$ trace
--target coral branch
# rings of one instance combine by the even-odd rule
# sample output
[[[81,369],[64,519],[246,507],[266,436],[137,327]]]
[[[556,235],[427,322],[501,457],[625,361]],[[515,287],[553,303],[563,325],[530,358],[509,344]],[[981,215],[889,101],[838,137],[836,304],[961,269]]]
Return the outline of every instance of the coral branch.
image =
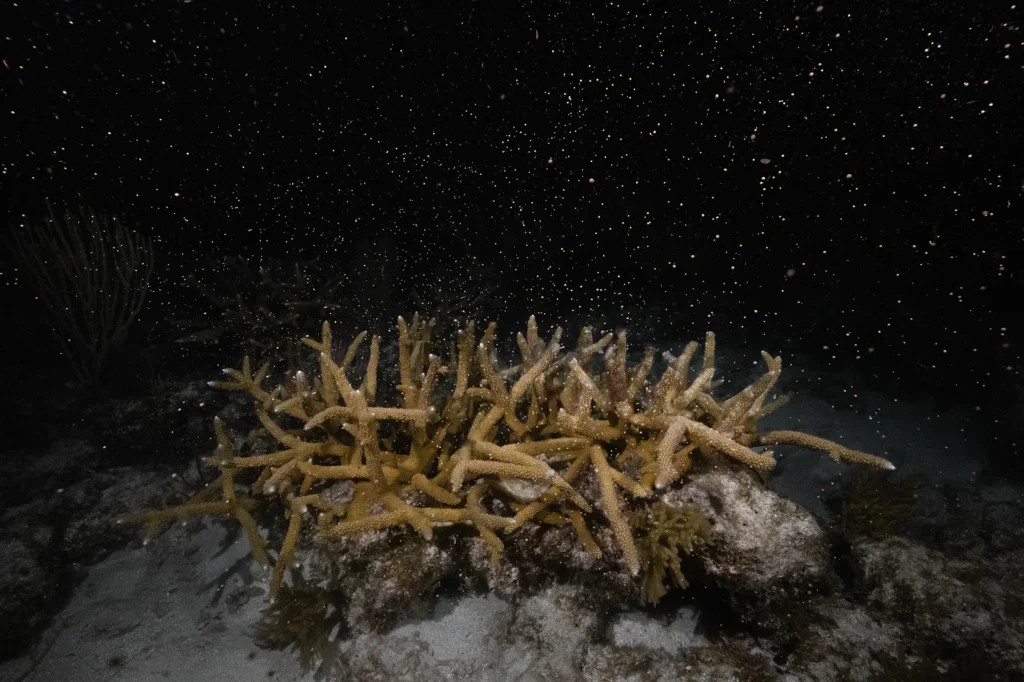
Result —
[[[735,396],[716,396],[715,335],[706,334],[702,364],[693,378],[690,369],[700,345],[690,342],[656,382],[650,376],[656,352],[648,347],[639,363],[630,368],[626,332],[594,341],[591,329],[581,331],[575,352],[562,353],[560,327],[545,342],[534,316],[518,339],[520,364],[500,370],[495,350],[496,324],[490,323],[477,344],[473,322],[461,331],[447,353],[453,372],[431,350],[432,323],[415,315],[410,324],[400,317],[398,405],[377,405],[381,339],[372,337],[363,377],[355,377],[364,333],[354,339],[339,363],[334,360],[332,328],[324,323],[320,340],[303,340],[319,353],[320,377],[311,381],[299,371],[269,393],[263,387],[267,366],[253,372],[248,358],[215,387],[251,394],[261,431],[279,444],[270,452],[237,457],[226,424],[215,420],[217,448],[205,461],[221,470],[216,481],[182,505],[130,515],[123,520],[145,524],[150,535],[169,522],[202,515],[231,515],[244,527],[257,562],[270,563],[264,542],[250,511],[262,500],[278,499],[289,521],[270,585],[274,596],[280,593],[299,546],[302,521],[310,508],[319,510],[315,538],[319,545],[370,531],[415,532],[430,540],[441,527],[460,534],[470,525],[490,550],[493,562],[501,560],[505,537],[531,523],[573,527],[584,549],[596,558],[603,554],[590,528],[606,522],[630,574],[636,575],[644,564],[654,567],[643,589],[650,600],[661,598],[666,571],[678,585],[683,583],[677,551],[690,551],[690,531],[701,537],[696,520],[671,518],[663,508],[648,515],[659,529],[640,552],[629,521],[660,503],[652,490],[669,488],[696,468],[711,466],[749,467],[764,472],[776,465],[772,453],[755,450],[764,446],[795,445],[825,452],[838,461],[891,469],[890,461],[814,436],[791,431],[758,432],[757,421],[787,402],[788,396],[768,401],[782,370],[782,358],[761,353],[768,370]],[[352,496],[342,503],[333,495],[339,481],[346,481]],[[242,483],[251,487],[252,495],[242,494]]]

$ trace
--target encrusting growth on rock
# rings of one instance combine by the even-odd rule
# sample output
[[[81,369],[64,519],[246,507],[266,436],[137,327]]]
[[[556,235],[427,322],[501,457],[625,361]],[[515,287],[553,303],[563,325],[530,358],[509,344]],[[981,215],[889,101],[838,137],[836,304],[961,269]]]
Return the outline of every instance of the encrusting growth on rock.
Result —
[[[602,551],[588,527],[604,520],[610,527],[626,568],[635,576],[644,563],[627,516],[632,500],[654,499],[654,491],[677,484],[698,458],[712,466],[725,458],[760,471],[771,470],[776,459],[761,447],[790,444],[824,451],[837,460],[891,469],[890,461],[792,430],[758,433],[757,421],[787,402],[788,396],[765,403],[781,372],[781,358],[762,353],[769,371],[733,397],[715,398],[714,334],[706,334],[702,369],[691,379],[690,366],[699,344],[688,344],[656,383],[649,378],[655,356],[649,347],[636,367],[627,368],[627,337],[624,331],[595,340],[589,327],[581,331],[574,351],[562,352],[560,327],[544,342],[533,317],[517,340],[522,361],[513,367],[500,368],[495,353],[496,325],[491,322],[478,342],[473,322],[460,332],[446,363],[429,353],[432,322],[424,323],[417,314],[410,323],[399,317],[399,406],[377,406],[380,337],[372,337],[365,369],[356,387],[354,363],[367,334],[359,334],[337,362],[329,324],[324,323],[321,340],[303,339],[319,354],[320,376],[311,383],[302,372],[271,391],[264,389],[267,366],[254,372],[247,357],[239,370],[227,369],[228,381],[210,382],[214,387],[250,393],[262,429],[280,445],[275,452],[237,457],[225,424],[216,419],[217,452],[205,461],[221,470],[219,479],[182,505],[128,515],[122,520],[145,523],[151,536],[167,523],[196,515],[229,514],[246,530],[255,559],[266,566],[270,560],[250,510],[267,498],[278,498],[290,522],[272,574],[272,595],[279,594],[307,516],[315,509],[315,541],[322,543],[361,533],[406,525],[429,540],[437,528],[456,524],[474,528],[498,562],[505,545],[502,538],[529,523],[572,525],[586,551],[598,557]],[[354,482],[352,500],[337,502],[327,493],[339,479]],[[509,493],[517,481],[534,492],[527,498]],[[247,490],[239,479],[249,469],[256,475]],[[596,479],[597,500],[591,487],[578,485],[587,478]],[[671,558],[659,574],[667,568],[679,580]]]

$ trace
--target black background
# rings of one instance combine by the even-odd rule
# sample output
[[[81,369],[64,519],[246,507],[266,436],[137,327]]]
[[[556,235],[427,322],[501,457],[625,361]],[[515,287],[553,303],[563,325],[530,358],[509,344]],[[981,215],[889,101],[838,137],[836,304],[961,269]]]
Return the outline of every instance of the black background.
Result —
[[[851,367],[890,384],[988,408],[1005,403],[1019,381],[1019,273],[1024,48],[1020,8],[1009,2],[722,3],[456,2],[363,3],[63,2],[24,0],[3,7],[3,192],[11,227],[41,219],[45,203],[86,204],[114,214],[155,239],[158,260],[151,295],[138,327],[153,340],[168,332],[160,323],[177,307],[190,305],[184,281],[205,255],[322,259],[353,277],[387,263],[398,291],[482,271],[501,286],[493,314],[509,335],[536,312],[543,328],[595,320],[602,326],[627,325],[645,339],[678,342],[715,330],[723,344],[745,343],[777,353],[802,352],[835,367]],[[8,357],[46,365],[54,356],[16,269],[4,260],[2,281],[9,312]]]

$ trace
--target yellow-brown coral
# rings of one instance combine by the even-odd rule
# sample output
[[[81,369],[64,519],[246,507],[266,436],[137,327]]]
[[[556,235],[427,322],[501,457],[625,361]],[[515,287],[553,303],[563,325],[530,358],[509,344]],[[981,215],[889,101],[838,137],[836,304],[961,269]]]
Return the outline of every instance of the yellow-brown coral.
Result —
[[[890,462],[819,438],[785,430],[759,434],[757,420],[786,402],[786,397],[764,404],[781,371],[782,359],[763,353],[769,371],[741,392],[725,399],[714,397],[714,334],[706,335],[702,370],[691,379],[690,364],[699,346],[691,342],[655,384],[649,378],[655,355],[650,347],[637,367],[627,367],[627,333],[609,334],[595,342],[590,328],[580,334],[575,351],[562,352],[560,327],[544,342],[533,317],[518,341],[522,362],[510,368],[499,367],[494,348],[497,326],[491,322],[478,343],[472,322],[461,333],[446,362],[430,353],[431,324],[414,317],[411,324],[399,317],[399,405],[377,406],[380,338],[372,338],[366,370],[356,388],[353,365],[366,334],[357,335],[339,363],[335,358],[330,327],[325,322],[321,340],[303,340],[320,353],[320,377],[311,383],[302,375],[268,392],[264,387],[266,368],[253,372],[247,357],[241,370],[225,370],[232,381],[211,382],[215,387],[250,393],[264,431],[281,445],[277,452],[236,457],[225,426],[217,421],[218,452],[206,461],[222,470],[219,480],[181,506],[130,515],[127,520],[146,523],[152,534],[165,522],[199,514],[228,513],[244,525],[257,561],[268,562],[262,539],[249,512],[260,498],[279,497],[290,523],[273,573],[272,594],[278,594],[297,545],[304,518],[313,510],[317,515],[315,539],[321,542],[370,531],[407,526],[429,539],[437,527],[458,524],[474,527],[497,561],[504,547],[502,538],[529,522],[571,524],[588,553],[601,556],[601,548],[587,527],[591,517],[608,522],[626,568],[635,576],[643,563],[625,512],[632,498],[644,498],[679,481],[697,458],[714,461],[723,457],[764,472],[776,464],[771,452],[754,449],[764,445],[791,444],[822,450],[839,460],[892,469]],[[356,482],[352,502],[337,503],[324,493],[340,478]],[[536,494],[527,500],[510,499],[507,483],[516,479],[529,481]],[[597,480],[598,499],[587,499],[575,485],[586,473]],[[238,475],[249,469],[260,470],[246,494],[237,491]]]

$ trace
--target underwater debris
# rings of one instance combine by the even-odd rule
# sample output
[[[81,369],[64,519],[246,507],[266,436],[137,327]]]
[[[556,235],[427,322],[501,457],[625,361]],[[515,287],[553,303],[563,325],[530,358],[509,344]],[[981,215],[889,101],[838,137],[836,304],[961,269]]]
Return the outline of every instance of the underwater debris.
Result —
[[[781,372],[781,358],[762,353],[769,371],[731,398],[715,397],[715,335],[706,334],[702,369],[692,378],[690,367],[699,345],[691,341],[656,383],[650,380],[655,351],[649,347],[638,366],[627,368],[627,332],[594,340],[592,328],[583,329],[572,352],[562,353],[560,327],[547,342],[541,338],[534,316],[517,339],[522,361],[513,367],[499,368],[495,352],[496,324],[491,322],[478,342],[473,322],[460,331],[446,363],[428,351],[431,325],[416,315],[410,323],[399,317],[399,406],[377,406],[380,337],[372,337],[367,365],[357,389],[349,375],[366,333],[360,334],[337,362],[330,324],[323,323],[321,340],[302,339],[320,355],[320,376],[311,383],[303,377],[268,391],[262,387],[269,370],[266,365],[254,372],[247,356],[241,370],[225,369],[230,381],[211,382],[212,387],[249,393],[264,431],[281,445],[276,452],[236,457],[226,427],[217,419],[218,452],[205,460],[222,472],[215,482],[180,506],[129,514],[122,520],[146,524],[151,537],[166,523],[194,515],[229,514],[245,527],[256,560],[266,565],[270,558],[250,512],[260,502],[277,498],[283,505],[289,526],[274,566],[271,594],[279,597],[304,525],[320,544],[383,529],[409,527],[429,541],[438,527],[470,526],[490,550],[494,563],[503,555],[505,537],[528,523],[571,525],[588,552],[601,553],[585,521],[603,518],[610,528],[628,573],[638,575],[643,561],[627,517],[630,501],[655,500],[655,490],[671,487],[695,466],[745,466],[761,472],[772,469],[776,459],[762,446],[792,444],[824,451],[837,460],[891,469],[890,461],[816,437],[792,431],[758,432],[757,421],[789,401],[787,395],[765,403]],[[353,481],[356,490],[350,500],[336,501],[326,492],[339,480]],[[508,495],[508,481],[527,481],[536,488],[528,502]],[[598,482],[588,497],[574,484],[586,474]],[[242,476],[251,471],[253,482],[243,491]]]

